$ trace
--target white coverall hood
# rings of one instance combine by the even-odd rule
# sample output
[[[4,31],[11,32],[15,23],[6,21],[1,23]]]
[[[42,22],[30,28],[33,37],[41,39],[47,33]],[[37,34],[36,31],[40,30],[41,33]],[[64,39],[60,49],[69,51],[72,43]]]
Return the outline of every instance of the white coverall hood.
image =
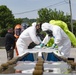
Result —
[[[44,24],[43,22],[41,29],[42,27],[42,31],[52,30],[52,25],[50,25],[50,24],[45,22]]]
[[[35,27],[37,24],[36,22],[33,22],[32,25],[33,26]]]

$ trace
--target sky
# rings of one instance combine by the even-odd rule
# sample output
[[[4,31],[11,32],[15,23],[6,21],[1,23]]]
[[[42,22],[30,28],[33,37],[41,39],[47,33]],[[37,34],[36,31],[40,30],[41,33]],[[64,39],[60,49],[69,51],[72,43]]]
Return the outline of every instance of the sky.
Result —
[[[38,12],[37,14],[38,10],[40,10],[42,8],[46,8],[47,6],[48,10],[50,7],[53,11],[56,7],[56,10],[59,11],[59,10],[64,12],[66,14],[70,14],[69,0],[0,0],[0,7],[2,5],[6,5],[8,9],[9,8],[12,12],[12,14],[13,14],[15,18],[26,18],[26,17],[30,19],[35,18],[39,17],[38,16]],[[76,0],[71,0],[72,15],[72,19],[75,19],[76,21]]]

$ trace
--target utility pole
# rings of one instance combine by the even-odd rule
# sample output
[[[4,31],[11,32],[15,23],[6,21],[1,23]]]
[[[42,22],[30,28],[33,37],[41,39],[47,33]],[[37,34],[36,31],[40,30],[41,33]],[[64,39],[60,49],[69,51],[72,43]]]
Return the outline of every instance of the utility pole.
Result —
[[[70,9],[71,21],[71,30],[73,34],[73,26],[72,17],[72,13],[71,4],[71,0],[69,0],[69,5]]]

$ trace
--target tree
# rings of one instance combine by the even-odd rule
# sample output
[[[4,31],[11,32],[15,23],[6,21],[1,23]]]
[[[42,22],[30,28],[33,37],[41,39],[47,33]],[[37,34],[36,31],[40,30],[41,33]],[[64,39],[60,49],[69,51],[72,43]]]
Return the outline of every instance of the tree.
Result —
[[[21,19],[23,18],[16,18],[14,21],[14,26],[18,24],[21,24],[23,20]]]
[[[42,8],[42,9],[38,11],[39,18],[37,18],[37,21],[40,22],[49,22],[50,18],[50,10],[49,10],[46,8]]]
[[[13,27],[14,23],[14,17],[12,13],[12,11],[8,10],[10,9],[5,6],[6,5],[1,5],[3,6],[0,6],[0,36],[4,36],[4,35],[6,32],[7,28],[12,27]]]
[[[68,15],[64,15],[64,12],[59,10],[58,12],[56,9],[52,10],[52,9],[43,8],[38,11],[39,18],[37,18],[38,23],[39,22],[43,22],[41,23],[45,22],[49,22],[51,20],[61,20],[67,23],[69,30],[71,30],[71,26],[70,21],[71,18],[70,15],[66,14]]]
[[[64,15],[64,12],[59,10],[58,12],[56,9],[52,10],[52,9],[43,8],[38,11],[39,18],[37,20],[41,22],[49,22],[49,21],[54,19],[55,20],[60,20],[64,21],[68,19],[69,15],[65,16],[67,15]]]
[[[23,22],[28,23],[28,24],[30,27],[32,23],[37,21],[38,20],[34,19],[22,18]]]

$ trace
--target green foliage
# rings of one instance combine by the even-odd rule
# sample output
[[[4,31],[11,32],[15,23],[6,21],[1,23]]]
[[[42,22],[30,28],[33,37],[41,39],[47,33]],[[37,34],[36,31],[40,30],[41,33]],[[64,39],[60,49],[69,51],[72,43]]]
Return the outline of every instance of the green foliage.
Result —
[[[50,14],[48,9],[44,8],[42,8],[42,9],[38,11],[39,18],[37,18],[37,21],[40,22],[49,22],[50,19],[49,14]]]
[[[49,22],[51,20],[57,20],[68,21],[70,17],[71,16],[67,15],[65,16],[63,11],[58,10],[60,11],[55,10],[57,9],[52,10],[52,9],[43,8],[38,11],[39,19],[38,17],[37,21],[42,22]]]
[[[6,6],[2,5],[1,7],[0,5],[0,36],[4,35],[2,36],[4,36],[5,33],[7,28],[12,27],[13,27],[14,19],[14,17],[12,13]]]
[[[13,12],[9,10],[11,9],[7,8],[7,6],[3,5],[1,6],[0,7],[0,36],[4,36],[6,33],[7,28],[11,27],[14,28],[16,24],[21,24],[23,22],[28,23],[29,26],[31,26],[31,23],[36,22],[43,22],[41,23],[45,22],[49,22],[51,20],[61,20],[67,23],[69,30],[71,30],[71,26],[70,19],[71,21],[70,15],[66,14],[68,15],[64,15],[64,12],[59,10],[58,12],[56,9],[52,10],[52,9],[43,8],[38,11],[39,18],[35,19],[21,18],[17,18],[15,19],[12,13]],[[73,25],[74,29],[74,34],[76,35],[75,31],[76,33],[76,21]]]
[[[2,28],[6,28],[10,26],[8,25],[13,25],[14,15],[13,17],[12,13],[6,6],[2,5],[1,7],[0,5],[0,25],[1,23],[0,27]]]
[[[37,21],[35,20],[37,19],[33,19],[23,18],[23,20],[22,18],[23,22],[28,23],[28,24],[30,27],[32,23]]]
[[[43,8],[38,11],[39,18],[37,18],[38,23],[39,22],[43,22],[41,23],[45,22],[49,22],[51,20],[61,20],[65,22],[66,23],[67,23],[69,29],[71,32],[71,25],[70,20],[71,22],[71,16],[67,14],[65,15],[64,16],[64,12],[59,10],[58,12],[56,9],[52,10],[52,9]]]
[[[22,23],[22,19],[21,18],[18,18],[14,19],[14,28],[17,24],[21,24]]]
[[[0,7],[0,36],[3,36],[1,37],[5,36],[6,33],[8,28],[12,27],[13,28],[16,26],[14,25],[21,24],[23,22],[25,22],[29,24],[30,26],[31,24],[31,23],[36,21],[36,19],[32,19],[24,18],[17,18],[15,19],[12,13],[12,10],[11,12],[9,8],[6,7],[8,6],[2,5]]]
[[[0,29],[0,37],[5,37],[6,32],[7,34],[7,29]]]

